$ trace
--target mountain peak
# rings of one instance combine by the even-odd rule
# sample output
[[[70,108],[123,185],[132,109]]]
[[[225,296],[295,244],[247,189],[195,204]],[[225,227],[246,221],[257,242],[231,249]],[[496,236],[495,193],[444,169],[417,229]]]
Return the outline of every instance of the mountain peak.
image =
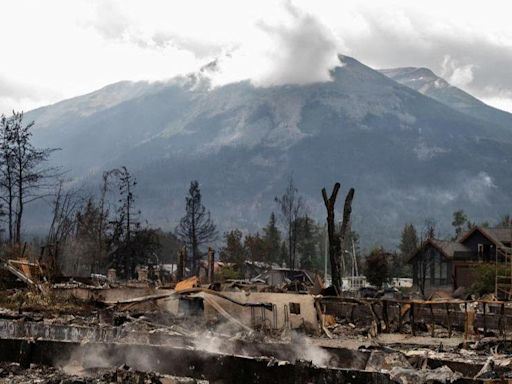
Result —
[[[441,88],[450,87],[449,83],[437,75],[431,70],[425,67],[405,67],[403,68],[399,68],[381,69],[380,72],[390,78],[402,84],[419,91],[424,94],[431,88]]]
[[[397,68],[381,69],[379,72],[399,83],[417,91],[442,103],[458,111],[469,115],[480,120],[486,120],[491,121],[509,131],[512,120],[512,115],[508,113],[489,106],[461,89],[451,85],[444,79],[438,76],[428,68],[422,67],[405,67]]]

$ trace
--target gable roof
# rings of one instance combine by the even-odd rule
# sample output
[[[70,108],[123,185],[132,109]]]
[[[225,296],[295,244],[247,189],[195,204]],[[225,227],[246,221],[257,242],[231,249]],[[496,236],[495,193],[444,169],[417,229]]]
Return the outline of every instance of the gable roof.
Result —
[[[503,243],[512,242],[512,228],[498,227],[491,228],[487,228],[476,226],[462,235],[462,237],[458,240],[461,244],[464,242],[476,232],[479,232],[490,241],[498,247],[504,247]]]
[[[490,233],[497,239],[501,242],[503,243],[507,243],[512,242],[512,228],[502,227],[496,227],[494,228],[486,228],[485,230]]]
[[[433,247],[439,251],[445,258],[449,259],[453,259],[455,252],[466,252],[470,250],[467,247],[460,243],[456,241],[442,240],[432,238],[425,241],[415,254],[410,257],[409,261],[415,257],[429,245]]]

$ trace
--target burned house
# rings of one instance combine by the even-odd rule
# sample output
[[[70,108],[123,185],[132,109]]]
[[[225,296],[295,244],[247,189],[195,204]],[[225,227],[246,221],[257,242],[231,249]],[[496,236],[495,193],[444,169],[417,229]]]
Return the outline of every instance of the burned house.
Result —
[[[509,256],[512,239],[512,228],[486,228],[477,226],[466,232],[455,241],[432,239],[425,241],[419,250],[410,258],[409,262],[413,268],[413,284],[425,290],[440,289],[455,289],[459,287],[470,287],[477,276],[478,267],[485,264],[501,264],[511,260]]]
[[[275,266],[252,279],[252,281],[259,281],[264,283],[270,286],[281,287],[289,287],[294,286],[297,290],[300,286],[304,290],[306,286],[310,286],[314,285],[313,279],[309,275],[305,270],[293,269],[281,267],[275,267]]]

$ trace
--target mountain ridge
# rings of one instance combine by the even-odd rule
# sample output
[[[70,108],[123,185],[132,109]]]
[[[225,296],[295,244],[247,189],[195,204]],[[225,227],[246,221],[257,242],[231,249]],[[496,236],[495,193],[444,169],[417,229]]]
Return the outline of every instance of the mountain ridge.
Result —
[[[448,232],[452,210],[463,208],[476,220],[498,217],[512,202],[508,192],[512,186],[502,175],[510,173],[512,134],[500,125],[474,118],[396,81],[348,56],[339,55],[341,64],[330,72],[332,81],[305,85],[257,87],[247,81],[209,88],[202,77],[187,76],[168,82],[139,84],[136,96],[85,115],[76,112],[84,98],[69,102],[70,110],[48,124],[44,120],[33,133],[37,145],[63,148],[53,160],[68,169],[75,181],[92,187],[98,184],[102,170],[126,165],[139,180],[138,201],[147,219],[156,225],[172,228],[183,213],[184,195],[191,179],[198,179],[201,184],[205,202],[223,231],[236,226],[254,231],[265,223],[275,206],[274,197],[281,193],[289,176],[293,175],[309,207],[310,215],[321,221],[325,215],[319,191],[339,180],[344,188],[355,187],[354,226],[368,246],[375,242],[396,247],[401,228],[408,221],[420,226],[425,218],[438,218],[441,232]],[[118,86],[128,93],[130,85],[122,83]],[[50,107],[40,113],[57,113]],[[36,115],[29,112],[26,117],[30,119]]]
[[[491,122],[500,126],[505,129],[512,129],[512,114],[506,111],[501,110],[488,105],[482,101],[459,88],[451,85],[448,81],[438,76],[428,68],[420,67],[404,67],[399,68],[382,69],[378,71],[394,80],[442,103],[458,111],[469,115],[478,119]]]

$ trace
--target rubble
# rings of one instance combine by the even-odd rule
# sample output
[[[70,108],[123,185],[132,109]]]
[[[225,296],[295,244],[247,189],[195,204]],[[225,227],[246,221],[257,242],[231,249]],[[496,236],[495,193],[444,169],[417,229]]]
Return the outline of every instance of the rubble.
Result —
[[[193,378],[170,376],[172,375],[163,375],[152,372],[141,372],[124,365],[112,370],[83,370],[76,374],[70,374],[58,368],[33,364],[28,368],[22,368],[18,363],[0,363],[0,384],[63,384],[110,384],[115,383],[138,384],[208,384],[207,380],[197,380]]]
[[[292,287],[291,282],[265,289],[261,282],[202,285],[198,278],[185,280],[174,289],[150,286],[142,269],[140,281],[123,284],[100,276],[95,278],[96,285],[70,280],[66,283],[54,284],[49,291],[41,292],[36,287],[3,291],[0,297],[0,350],[0,361],[4,361],[1,374],[13,380],[7,382],[75,383],[124,382],[162,382],[166,374],[200,380],[231,382],[268,382],[269,377],[279,377],[281,382],[334,382],[333,377],[358,376],[354,383],[379,382],[451,382],[470,383],[494,379],[499,380],[512,376],[512,363],[507,354],[512,351],[508,323],[512,314],[508,303],[484,300],[466,301],[439,295],[426,301],[386,295],[374,298],[321,295],[329,292],[320,286],[310,287],[316,294],[307,293],[302,285],[298,292],[271,292]],[[62,359],[55,356],[75,355],[78,366],[74,371],[63,370]],[[104,356],[109,356],[98,366],[90,356]],[[227,367],[244,367],[244,373],[227,371]],[[115,369],[126,363],[134,369]]]
[[[444,366],[436,369],[422,369],[418,370],[409,368],[395,367],[391,370],[390,375],[391,379],[401,384],[413,384],[436,383],[453,383],[464,376],[458,372],[453,372],[449,367]]]

